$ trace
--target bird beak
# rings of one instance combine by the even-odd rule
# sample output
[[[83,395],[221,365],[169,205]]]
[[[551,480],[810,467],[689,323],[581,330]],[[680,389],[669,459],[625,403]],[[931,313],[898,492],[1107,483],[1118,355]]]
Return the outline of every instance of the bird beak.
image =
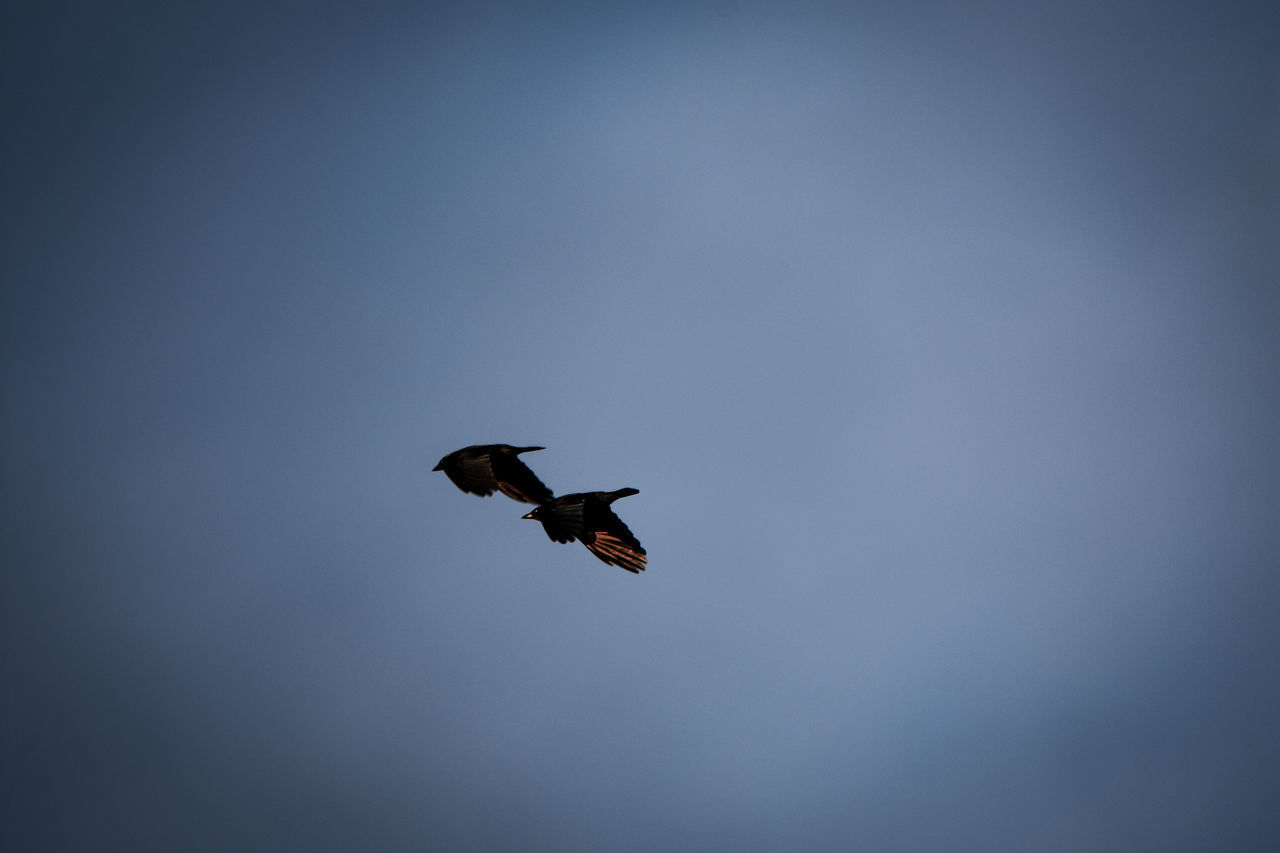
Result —
[[[523,519],[528,519],[535,520],[533,514],[534,510],[529,512],[521,517]]]
[[[442,470],[443,465],[441,464],[443,463],[439,463],[431,470],[433,471],[437,471]]]

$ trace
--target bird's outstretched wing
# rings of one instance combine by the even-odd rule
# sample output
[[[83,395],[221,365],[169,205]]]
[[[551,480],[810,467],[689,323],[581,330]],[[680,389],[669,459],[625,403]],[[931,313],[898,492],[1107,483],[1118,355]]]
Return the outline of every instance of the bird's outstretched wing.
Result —
[[[452,482],[465,492],[483,496],[489,496],[496,490],[517,501],[534,504],[542,504],[553,500],[553,494],[519,458],[517,454],[544,449],[540,447],[515,447],[508,445],[478,445],[461,449],[443,457],[433,470],[443,470]]]
[[[583,540],[584,545],[601,560],[610,565],[616,565],[635,574],[645,570],[647,559],[645,550],[621,521],[615,517],[619,531],[600,531],[593,533],[592,538]]]

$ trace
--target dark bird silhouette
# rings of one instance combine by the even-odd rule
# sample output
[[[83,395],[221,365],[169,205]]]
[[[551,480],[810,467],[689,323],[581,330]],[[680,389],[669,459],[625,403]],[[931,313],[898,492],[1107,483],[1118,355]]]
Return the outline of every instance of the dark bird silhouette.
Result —
[[[545,449],[541,447],[515,447],[503,444],[470,446],[451,453],[442,458],[433,470],[443,470],[451,481],[465,492],[487,497],[497,489],[514,500],[534,504],[545,504],[554,500],[553,494],[517,456],[522,453]]]
[[[610,565],[617,565],[630,572],[638,573],[644,570],[647,559],[645,550],[627,527],[610,508],[610,504],[620,498],[638,494],[638,489],[624,488],[613,492],[600,491],[565,495],[543,503],[522,518],[541,521],[549,537],[555,542],[566,543],[579,540],[599,559]]]

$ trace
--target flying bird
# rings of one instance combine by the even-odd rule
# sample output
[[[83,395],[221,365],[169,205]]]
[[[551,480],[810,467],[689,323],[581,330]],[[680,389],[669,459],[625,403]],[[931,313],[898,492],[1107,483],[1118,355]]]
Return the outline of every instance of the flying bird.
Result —
[[[489,497],[496,489],[518,502],[543,505],[555,500],[553,494],[517,456],[522,453],[545,449],[541,447],[515,447],[503,444],[470,446],[451,453],[442,458],[433,470],[443,470],[451,481],[466,493]]]
[[[566,543],[579,540],[599,559],[610,565],[617,565],[626,570],[637,574],[645,569],[647,559],[645,550],[627,527],[610,508],[610,504],[621,498],[638,494],[638,489],[624,488],[611,492],[600,491],[565,495],[543,503],[522,518],[540,521],[549,537],[555,542]]]

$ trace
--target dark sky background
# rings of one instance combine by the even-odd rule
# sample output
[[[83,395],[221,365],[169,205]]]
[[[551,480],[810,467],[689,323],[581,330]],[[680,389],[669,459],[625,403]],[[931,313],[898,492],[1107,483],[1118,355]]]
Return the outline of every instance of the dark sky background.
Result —
[[[1280,27],[1269,3],[738,3],[707,4],[8,3],[3,14],[3,840],[7,850],[1008,850],[1262,850],[1280,841],[1280,581]],[[487,441],[547,446],[525,459],[555,492],[638,487],[617,509],[650,552],[650,570],[637,578],[548,538],[514,501],[463,495],[430,467],[449,450]]]

